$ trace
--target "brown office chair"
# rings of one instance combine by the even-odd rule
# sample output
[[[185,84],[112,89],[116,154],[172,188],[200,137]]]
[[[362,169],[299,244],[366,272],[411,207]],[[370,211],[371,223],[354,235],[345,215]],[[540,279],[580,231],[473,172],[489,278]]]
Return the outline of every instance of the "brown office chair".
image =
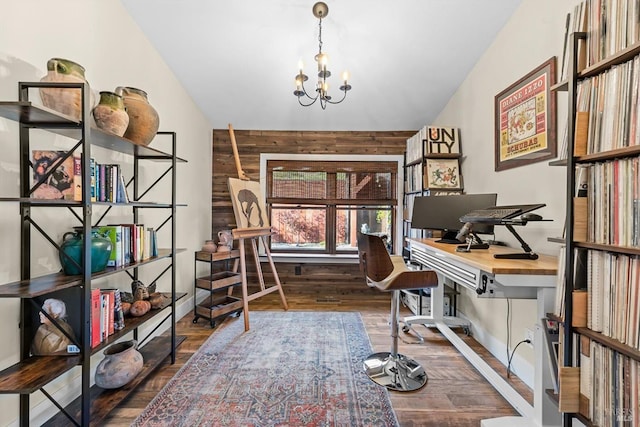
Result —
[[[392,292],[391,311],[391,327],[392,347],[390,352],[381,352],[370,355],[363,363],[364,369],[369,378],[378,384],[395,391],[414,391],[424,386],[427,381],[427,376],[423,367],[413,359],[398,353],[398,315],[400,290],[415,289],[438,286],[438,280],[435,271],[419,270],[409,270],[401,256],[390,256],[382,238],[375,235],[358,233],[357,237],[360,268],[365,275],[368,285],[377,288],[382,291]]]

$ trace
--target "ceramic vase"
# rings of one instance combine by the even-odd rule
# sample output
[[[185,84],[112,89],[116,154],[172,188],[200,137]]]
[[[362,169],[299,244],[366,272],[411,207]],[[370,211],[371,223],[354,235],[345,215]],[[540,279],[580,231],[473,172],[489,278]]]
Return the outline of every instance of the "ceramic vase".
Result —
[[[233,240],[232,232],[229,230],[222,230],[218,232],[219,243],[218,244],[219,246],[223,246],[231,250],[233,246]]]
[[[80,266],[82,266],[83,234],[82,228],[76,227],[74,232],[68,232],[63,235],[63,240],[59,257],[63,270],[68,275],[78,275],[82,273],[82,269],[70,260],[73,259]],[[111,253],[112,245],[111,240],[99,232],[99,229],[91,229],[91,273],[100,272],[106,268]]]
[[[105,91],[101,91],[99,103],[92,111],[97,127],[109,133],[119,136],[123,136],[129,124],[129,117],[125,109],[124,102],[121,96],[113,92]]]
[[[78,89],[49,87],[45,88],[40,88],[40,96],[44,106],[69,116],[76,120],[80,121],[82,117],[82,91]],[[72,83],[87,83],[85,76],[85,69],[81,65],[69,60],[60,58],[52,58],[47,63],[47,74],[41,80],[41,82]],[[90,91],[90,105],[93,106],[93,97]]]
[[[103,353],[105,357],[96,367],[95,378],[95,384],[101,388],[110,389],[120,388],[128,383],[139,374],[143,367],[144,362],[142,354],[137,349],[137,340],[130,340],[115,344],[106,349]]]
[[[145,91],[136,88],[128,87],[118,87],[115,92],[122,96],[127,113],[129,117],[129,123],[124,135],[124,137],[136,144],[145,146],[149,145],[157,133],[159,126],[159,118],[158,114],[148,101],[147,95]]]
[[[207,252],[214,253],[217,251],[217,246],[214,241],[215,240],[206,240],[204,245],[203,245],[201,249],[203,252]]]

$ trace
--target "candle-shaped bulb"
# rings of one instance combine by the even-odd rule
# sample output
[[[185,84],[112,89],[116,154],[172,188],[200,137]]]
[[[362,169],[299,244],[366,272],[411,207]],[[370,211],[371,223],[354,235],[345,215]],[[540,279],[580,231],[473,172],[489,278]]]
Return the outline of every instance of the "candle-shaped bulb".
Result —
[[[323,53],[318,53],[315,58],[317,62],[318,70],[318,71],[322,71],[324,67],[325,61],[325,56],[327,56]]]
[[[298,68],[300,73],[302,73],[303,72],[304,64],[301,58],[298,62]]]
[[[342,79],[346,85],[349,78],[349,72],[345,70],[342,75]]]

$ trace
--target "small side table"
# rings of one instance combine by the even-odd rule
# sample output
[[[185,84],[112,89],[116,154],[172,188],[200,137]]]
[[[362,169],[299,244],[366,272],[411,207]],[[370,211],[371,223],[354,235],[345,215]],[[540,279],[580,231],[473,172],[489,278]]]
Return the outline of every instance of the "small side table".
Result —
[[[209,319],[211,327],[215,327],[216,321],[230,315],[240,316],[244,306],[242,298],[232,296],[233,288],[242,284],[242,276],[238,271],[240,252],[237,248],[230,251],[216,252],[196,251],[194,265],[195,286],[194,291],[194,310],[195,316],[192,323],[197,323],[199,318]],[[198,262],[208,262],[210,267],[208,275],[198,277],[197,270]],[[199,288],[211,293],[201,303],[197,303],[196,293]],[[222,271],[214,267],[218,264],[222,265]],[[232,260],[234,266],[228,268]]]

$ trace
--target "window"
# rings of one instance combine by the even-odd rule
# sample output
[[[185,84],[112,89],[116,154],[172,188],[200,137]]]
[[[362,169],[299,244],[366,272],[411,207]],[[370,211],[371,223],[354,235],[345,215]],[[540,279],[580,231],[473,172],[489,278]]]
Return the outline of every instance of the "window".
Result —
[[[396,226],[398,161],[386,161],[278,160],[266,160],[266,201],[270,214],[270,222],[274,231],[270,248],[274,252],[332,254],[353,253],[357,251],[357,230],[388,236],[389,242],[393,242]]]

